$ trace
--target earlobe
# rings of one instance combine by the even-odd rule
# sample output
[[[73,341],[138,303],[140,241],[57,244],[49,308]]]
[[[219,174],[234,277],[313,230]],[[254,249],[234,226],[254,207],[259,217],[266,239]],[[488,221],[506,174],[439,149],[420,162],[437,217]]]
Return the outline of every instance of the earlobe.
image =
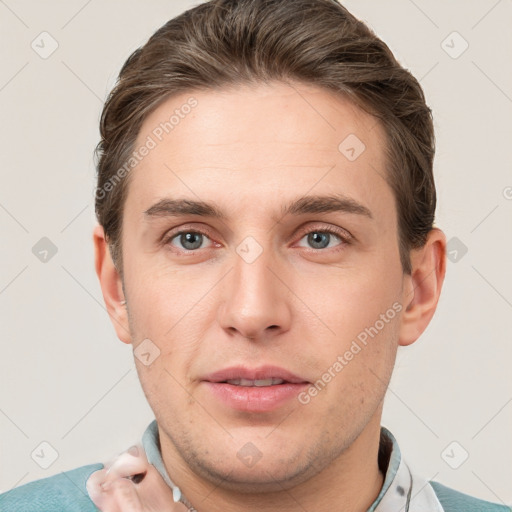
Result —
[[[405,284],[402,297],[404,306],[400,328],[399,345],[406,346],[415,342],[425,330],[433,317],[438,303],[446,270],[446,238],[443,232],[437,228],[433,228],[428,235],[425,245],[419,249],[411,250],[411,259],[412,273],[404,280]]]
[[[118,338],[125,343],[131,344],[131,338],[129,329],[128,316],[121,278],[112,260],[109,249],[108,244],[105,239],[103,227],[99,225],[94,228],[93,237],[95,256],[95,268],[100,284],[106,308],[117,334]]]

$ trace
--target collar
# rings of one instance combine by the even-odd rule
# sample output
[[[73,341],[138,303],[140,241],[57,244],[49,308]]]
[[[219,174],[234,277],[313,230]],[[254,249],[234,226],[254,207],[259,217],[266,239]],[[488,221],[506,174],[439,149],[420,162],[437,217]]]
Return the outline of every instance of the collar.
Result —
[[[379,452],[379,466],[385,474],[384,482],[379,494],[367,512],[445,512],[429,482],[420,475],[413,472],[403,458],[396,439],[386,427],[381,426]],[[169,477],[162,459],[157,423],[154,419],[149,425],[143,435],[142,442],[149,463],[155,467],[165,481],[172,489],[177,488]]]

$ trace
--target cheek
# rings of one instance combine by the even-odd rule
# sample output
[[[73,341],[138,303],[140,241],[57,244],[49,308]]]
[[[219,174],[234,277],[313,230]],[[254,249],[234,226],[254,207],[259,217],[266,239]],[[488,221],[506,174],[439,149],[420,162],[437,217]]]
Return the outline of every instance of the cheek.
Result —
[[[379,330],[382,330],[381,315],[385,316],[387,330],[388,325],[396,316],[396,308],[392,306],[401,298],[401,274],[398,268],[393,269],[391,264],[388,268],[376,261],[374,265],[368,265],[361,269],[347,269],[325,276],[325,284],[321,289],[317,287],[315,292],[307,294],[308,287],[304,288],[304,295],[311,306],[328,329],[323,329],[330,340],[337,345],[336,349],[342,349],[346,342],[355,338],[362,332],[378,323]]]
[[[144,364],[144,358],[135,358],[137,371],[141,385],[148,401],[153,410],[166,410],[169,404],[179,405],[182,410],[190,400],[190,395],[184,390],[189,387],[189,383],[187,379],[187,369],[189,365],[189,358],[187,359],[182,350],[177,350],[178,347],[165,344],[159,343],[159,351],[157,357],[154,358],[149,365]]]
[[[189,302],[194,299],[195,294],[190,292],[194,287],[189,285],[185,287],[179,273],[171,272],[167,269],[156,269],[149,264],[128,262],[126,276],[130,276],[126,283],[126,292],[129,304],[129,311],[132,325],[137,335],[148,337],[155,340],[164,341],[173,333],[181,318],[185,316],[190,308]]]
[[[317,315],[313,324],[309,317],[303,317],[302,328],[310,332],[315,349],[312,354],[316,377],[320,378],[319,388],[326,384],[325,388],[329,388],[327,395],[334,392],[333,399],[340,393],[350,392],[344,396],[344,401],[355,406],[370,396],[376,396],[382,388],[382,381],[387,382],[392,370],[396,353],[402,305],[400,303],[401,275],[399,266],[395,269],[390,265],[385,273],[384,266],[377,263],[375,265],[366,267],[364,271],[342,271],[325,279],[326,286],[309,295],[307,300]],[[307,287],[302,290],[305,294]]]
[[[303,395],[301,403],[312,403],[318,413],[316,420],[318,424],[336,424],[339,428],[350,430],[352,422],[359,422],[361,426],[372,416],[384,397],[393,370],[396,354],[397,316],[380,329],[375,329],[373,325],[360,331],[362,335],[339,340],[337,347],[331,346],[331,353],[322,355],[322,365],[318,366],[317,379],[307,393],[309,397]]]
[[[126,291],[129,303],[129,315],[134,345],[150,340],[150,346],[158,355],[149,366],[145,366],[142,361],[136,360],[141,381],[146,389],[156,396],[169,390],[171,394],[177,393],[181,386],[188,386],[187,380],[192,362],[197,358],[201,347],[201,342],[205,337],[206,327],[211,324],[211,316],[204,307],[204,299],[201,303],[202,307],[197,307],[208,286],[204,283],[193,283],[191,279],[184,279],[178,272],[160,271],[151,274],[147,272],[143,277],[135,272],[131,274],[138,277],[127,284]],[[139,349],[135,346],[135,355],[143,349]],[[187,285],[183,286],[184,281]]]

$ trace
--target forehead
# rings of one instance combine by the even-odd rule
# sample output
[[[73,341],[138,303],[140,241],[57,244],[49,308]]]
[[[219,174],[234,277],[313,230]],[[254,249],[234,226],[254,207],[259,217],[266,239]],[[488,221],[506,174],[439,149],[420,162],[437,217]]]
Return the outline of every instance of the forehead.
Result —
[[[363,203],[393,201],[385,179],[384,132],[375,118],[364,112],[343,96],[313,86],[295,83],[256,84],[210,90],[198,90],[179,94],[165,100],[144,120],[134,148],[149,147],[132,172],[127,201],[141,213],[158,200],[168,196],[216,200],[219,205],[231,198],[231,207],[238,207],[240,213],[249,209],[260,212],[268,205],[276,206],[299,194],[342,193]]]

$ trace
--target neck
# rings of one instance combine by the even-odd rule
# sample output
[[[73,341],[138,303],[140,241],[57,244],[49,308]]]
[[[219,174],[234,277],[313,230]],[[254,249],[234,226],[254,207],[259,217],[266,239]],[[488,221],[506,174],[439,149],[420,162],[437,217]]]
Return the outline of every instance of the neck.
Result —
[[[213,483],[191,471],[163,431],[159,428],[160,439],[164,464],[170,477],[180,488],[183,494],[199,512],[237,512],[241,510],[249,512],[294,512],[299,509],[320,512],[332,512],[332,510],[342,510],[346,512],[357,512],[366,511],[376,499],[384,483],[384,474],[379,470],[378,457],[380,434],[380,415],[376,414],[354,442],[339,456],[325,468],[307,480],[296,485],[288,487],[276,492],[255,493],[241,492],[225,487],[220,482]]]

